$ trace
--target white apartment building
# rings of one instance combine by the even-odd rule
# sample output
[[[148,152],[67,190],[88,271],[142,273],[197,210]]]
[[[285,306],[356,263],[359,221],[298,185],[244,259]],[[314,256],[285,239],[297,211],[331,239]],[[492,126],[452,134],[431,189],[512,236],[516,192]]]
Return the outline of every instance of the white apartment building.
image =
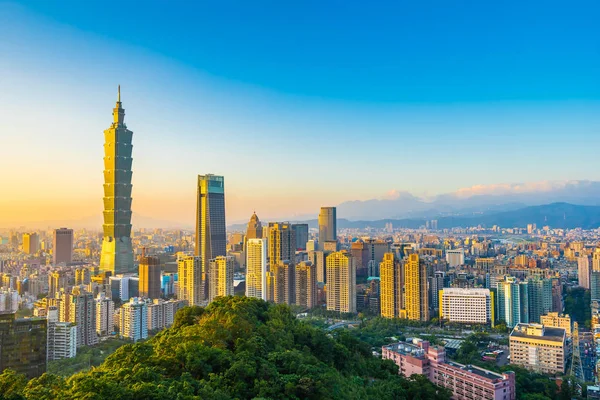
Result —
[[[464,249],[460,248],[461,249],[446,250],[446,260],[450,268],[458,266],[463,265],[464,265],[465,261],[465,254]]]
[[[147,320],[148,308],[147,304],[142,298],[132,297],[130,301],[122,306],[120,313],[120,332],[122,337],[129,338],[135,342],[142,339],[146,339],[148,336],[148,324]]]
[[[494,306],[493,297],[489,289],[471,288],[445,288],[440,291],[440,300],[439,317],[451,322],[466,323],[475,323],[482,324],[493,323],[494,318],[493,313]]]
[[[106,336],[111,335],[114,331],[114,324],[113,320],[114,310],[114,303],[111,298],[106,296],[107,295],[103,292],[99,293],[95,300],[96,304],[96,331],[99,336]]]

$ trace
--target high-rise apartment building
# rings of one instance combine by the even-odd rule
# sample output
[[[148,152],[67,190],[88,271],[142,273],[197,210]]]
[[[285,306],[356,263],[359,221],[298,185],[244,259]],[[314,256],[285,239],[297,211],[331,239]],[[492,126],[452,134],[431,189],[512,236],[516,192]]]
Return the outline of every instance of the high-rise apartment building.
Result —
[[[113,113],[113,122],[110,127],[104,131],[105,142],[104,147],[104,213],[103,236],[100,264],[100,270],[109,272],[113,275],[135,272],[131,239],[132,173],[132,131],[128,129],[124,122],[125,113],[120,98],[120,88],[119,86],[118,98]]]
[[[37,233],[27,233],[23,234],[23,251],[28,254],[33,254],[37,253],[40,249],[40,245],[39,236]]]
[[[580,286],[586,289],[590,289],[590,279],[592,268],[592,263],[589,256],[585,255],[586,256],[581,256],[577,258],[578,266],[578,282]]]
[[[385,253],[383,260],[380,264],[380,304],[381,316],[387,318],[401,318],[401,311],[404,307],[403,302],[404,273],[401,262],[395,257],[394,253]]]
[[[200,257],[202,261],[201,264],[202,272],[206,273],[209,266],[209,261],[219,256],[226,256],[226,248],[227,244],[226,231],[224,184],[224,177],[210,174],[205,175],[198,175],[197,188],[196,240],[195,255]],[[209,292],[204,292],[202,300],[206,300]]]
[[[317,276],[317,281],[319,282],[326,283],[327,276],[326,271],[326,258],[327,254],[323,251],[316,250],[318,251],[312,251],[308,253],[308,259],[316,266]]]
[[[46,318],[35,317],[33,318],[16,318],[16,313],[0,313],[0,373],[6,369],[11,369],[18,373],[24,374],[30,379],[38,377],[46,372],[47,352],[47,322]]]
[[[113,300],[104,293],[99,293],[95,299],[96,307],[96,332],[98,336],[102,337],[111,335],[114,331],[114,322],[113,318],[114,314],[114,304]]]
[[[296,241],[295,232],[291,224],[284,222],[269,223],[268,230],[269,235],[268,246],[269,250],[268,254],[270,266],[270,273],[266,280],[272,283],[269,292],[273,292],[273,298],[268,299],[278,303],[294,304],[296,296],[295,291],[296,286],[295,281],[295,257]]]
[[[440,293],[440,300],[439,317],[451,322],[464,323],[488,324],[489,322],[493,327],[494,321],[494,303],[493,294],[489,289],[471,288],[444,288]]]
[[[57,265],[62,263],[67,264],[72,262],[73,248],[73,230],[65,228],[54,229],[53,236],[53,264]]]
[[[529,305],[528,303],[529,291],[527,282],[517,282],[516,278],[512,277],[506,277],[505,280],[497,283],[498,320],[504,321],[510,329],[520,323],[528,323],[529,319]]]
[[[533,371],[550,374],[564,374],[567,361],[567,338],[565,329],[534,324],[518,323],[511,333],[509,338],[510,348],[511,364],[520,366]]]
[[[295,232],[292,228],[292,225],[286,222],[274,222],[269,224],[268,228],[269,232],[269,239],[268,243],[269,249],[268,257],[271,264],[280,263],[284,261],[288,261],[293,264],[295,260],[295,251],[296,241]]]
[[[142,255],[139,260],[139,264],[138,268],[139,274],[139,296],[151,299],[157,299],[161,297],[161,273],[160,258],[153,256],[148,256]]]
[[[91,277],[90,268],[81,267],[76,269],[75,270],[75,285],[86,285],[90,284],[91,280]]]
[[[72,358],[76,356],[77,344],[77,328],[76,324],[69,322],[59,322],[59,312],[56,306],[49,306],[47,313],[47,357],[48,361],[57,360],[67,358]]]
[[[540,323],[542,316],[552,311],[552,282],[548,279],[537,277],[529,279],[527,283],[528,289],[528,310],[529,308],[528,318],[530,323]]]
[[[180,300],[186,300],[190,306],[204,305],[206,285],[206,276],[202,271],[202,261],[201,257],[183,255],[177,260],[178,266],[178,289],[177,298]]]
[[[186,305],[186,301],[176,300],[171,300],[167,301],[160,299],[154,299],[151,303],[147,300],[147,327],[148,331],[156,331],[171,326],[174,321],[174,317],[177,311]]]
[[[295,269],[296,275],[296,304],[307,309],[311,309],[317,306],[317,280],[316,265],[315,267],[311,261],[305,261],[298,264]]]
[[[233,277],[234,269],[234,258],[230,256],[219,256],[209,261],[209,270],[208,274],[209,280],[209,303],[217,297],[230,296],[234,295]]]
[[[405,302],[406,318],[419,321],[429,321],[429,316],[427,270],[425,263],[421,260],[417,254],[410,254],[406,260],[404,265],[405,293]]]
[[[60,291],[60,289],[67,289],[68,279],[66,275],[63,271],[54,271],[48,275],[48,297],[55,297],[56,293]]]
[[[267,300],[267,292],[266,288],[267,284],[267,240],[260,238],[249,238],[246,244],[246,264],[247,268],[246,277],[246,296]]]
[[[327,287],[326,291],[327,301],[327,309],[344,313],[356,313],[356,268],[351,254],[344,252],[335,252],[328,255],[326,259]]]
[[[445,272],[441,271],[435,271],[433,275],[428,278],[429,282],[429,300],[430,308],[438,311],[440,306],[439,301],[439,292],[445,287],[447,283],[446,279]]]
[[[328,241],[337,241],[337,226],[336,207],[321,207],[320,212],[318,217],[319,231],[319,246],[320,250],[324,251],[324,243]]]
[[[296,290],[295,275],[295,265],[286,260],[270,264],[270,270],[267,276],[267,286],[268,292],[267,299],[277,304],[294,304],[296,299],[295,288]]]
[[[148,307],[146,302],[140,298],[134,297],[129,300],[129,302],[123,305],[120,311],[120,330],[121,336],[132,340],[135,342],[142,339],[146,339],[148,336],[148,328],[147,324],[148,314]]]
[[[74,288],[71,294],[67,296],[69,299],[69,310],[68,321],[77,325],[77,346],[88,346],[98,344],[98,337],[96,331],[96,303],[93,297],[93,294],[85,291],[82,287],[74,287]]]

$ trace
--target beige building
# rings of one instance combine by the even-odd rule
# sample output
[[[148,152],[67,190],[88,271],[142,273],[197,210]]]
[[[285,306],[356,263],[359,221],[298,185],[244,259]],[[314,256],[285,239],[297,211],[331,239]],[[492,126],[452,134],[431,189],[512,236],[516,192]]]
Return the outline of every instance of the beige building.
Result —
[[[326,257],[326,263],[327,285],[326,287],[327,307],[328,310],[336,311],[346,313],[356,313],[356,267],[352,256],[346,252],[335,252]]]
[[[402,298],[402,292],[404,284],[404,277],[402,265],[396,258],[393,253],[387,253],[383,256],[383,260],[380,264],[380,300],[381,316],[387,318],[399,318],[403,309]]]
[[[268,300],[278,304],[294,304],[296,299],[295,289],[295,269],[294,265],[287,261],[280,262],[270,265],[270,272],[267,277],[268,293]]]
[[[34,254],[38,252],[40,247],[39,236],[37,233],[26,233],[24,234],[23,235],[23,245],[22,243],[23,248],[23,252],[24,252],[28,254]]]
[[[201,266],[202,260],[200,256],[180,255],[177,262],[178,264],[178,289],[177,298],[180,300],[186,300],[190,306],[200,305],[204,305],[205,281]]]
[[[246,296],[267,300],[267,240],[260,238],[248,238],[246,245]]]
[[[546,327],[540,324],[532,324],[518,323],[510,334],[510,350],[511,364],[518,365],[530,370],[537,372],[551,374],[563,374],[565,371],[567,356],[566,332],[564,328],[550,327]]]
[[[318,241],[320,250],[325,251],[325,247],[324,246],[325,242],[337,242],[337,226],[336,207],[321,207],[320,212],[318,217],[319,231],[319,236]]]
[[[545,326],[550,327],[557,327],[565,329],[567,336],[570,337],[571,335],[571,319],[569,315],[561,315],[557,312],[549,312],[548,314],[541,316],[541,320],[540,323]]]
[[[317,306],[317,279],[316,266],[308,260],[300,263],[295,267],[296,277],[296,305],[298,305],[310,309]]]
[[[213,301],[216,297],[231,296],[234,294],[233,278],[234,268],[234,258],[230,256],[219,256],[209,261],[209,302]]]
[[[425,263],[421,260],[417,254],[411,254],[405,262],[404,270],[405,272],[405,306],[406,318],[419,321],[429,321],[428,290],[427,271]]]

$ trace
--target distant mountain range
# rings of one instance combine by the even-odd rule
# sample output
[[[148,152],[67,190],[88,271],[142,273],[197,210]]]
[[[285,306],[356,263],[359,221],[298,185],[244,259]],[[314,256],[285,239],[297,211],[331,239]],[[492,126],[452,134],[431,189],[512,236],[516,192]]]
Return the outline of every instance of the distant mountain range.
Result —
[[[454,192],[440,195],[428,199],[415,196],[407,192],[391,190],[385,198],[362,201],[346,201],[337,206],[337,216],[353,220],[360,220],[421,218],[476,215],[518,210],[526,207],[561,202],[573,204],[600,206],[600,182],[595,181],[576,180],[572,181],[547,181],[517,184],[478,185],[473,187],[460,189]]]
[[[566,203],[553,203],[547,205],[524,207],[519,209],[507,211],[490,211],[486,214],[455,216],[445,216],[437,217],[438,229],[478,226],[491,227],[495,225],[506,228],[513,227],[520,227],[524,228],[529,224],[534,223],[540,228],[547,225],[553,228],[573,228],[594,229],[600,227],[600,206],[593,206],[577,205]],[[393,219],[389,219],[351,221],[347,219],[338,219],[338,229],[349,229],[384,228],[387,223],[392,223],[395,228],[418,228],[424,225],[429,218],[415,218]],[[319,228],[317,219],[302,221],[292,221],[298,223],[308,223],[310,228]],[[245,230],[245,224],[231,225],[230,230]]]

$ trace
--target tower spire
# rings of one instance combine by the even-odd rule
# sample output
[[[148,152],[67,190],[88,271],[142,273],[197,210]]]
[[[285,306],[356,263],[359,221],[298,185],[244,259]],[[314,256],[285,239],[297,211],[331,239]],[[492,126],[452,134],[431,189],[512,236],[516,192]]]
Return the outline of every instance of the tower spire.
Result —
[[[120,86],[120,83],[118,86],[118,98],[117,102],[121,102]]]

